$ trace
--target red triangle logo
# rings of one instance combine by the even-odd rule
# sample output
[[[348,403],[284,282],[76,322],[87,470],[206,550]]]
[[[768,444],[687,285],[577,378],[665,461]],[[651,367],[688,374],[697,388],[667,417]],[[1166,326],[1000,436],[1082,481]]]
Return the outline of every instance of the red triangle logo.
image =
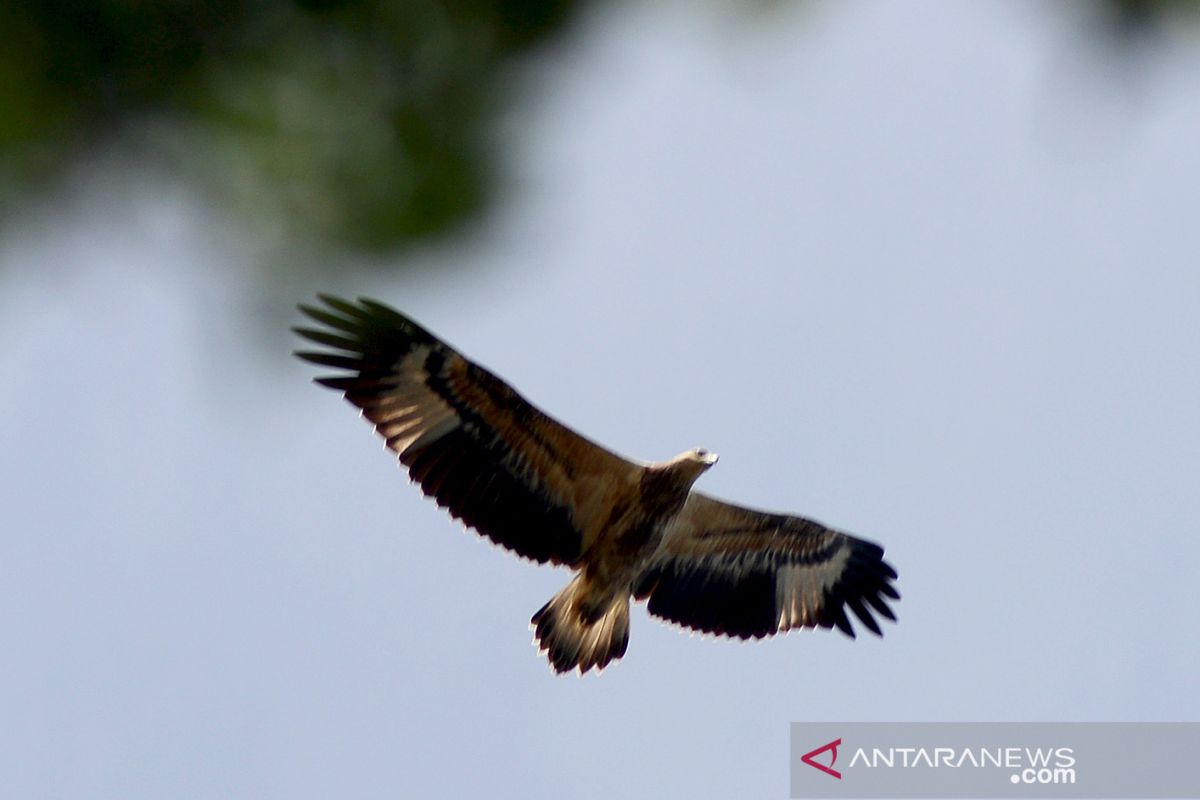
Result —
[[[801,756],[801,760],[806,764],[830,775],[837,779],[841,779],[843,775],[832,767],[836,764],[837,756],[837,749],[842,743],[842,739],[839,738]],[[816,756],[826,752],[831,750],[831,758],[828,766],[814,760]]]

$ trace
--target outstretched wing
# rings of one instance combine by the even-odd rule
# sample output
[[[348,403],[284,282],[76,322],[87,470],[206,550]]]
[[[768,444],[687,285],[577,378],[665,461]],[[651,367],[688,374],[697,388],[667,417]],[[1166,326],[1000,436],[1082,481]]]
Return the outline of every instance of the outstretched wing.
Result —
[[[800,517],[766,513],[743,508],[694,492],[666,532],[662,544],[635,585],[637,599],[649,598],[649,613],[699,631],[742,638],[757,638],[800,627],[837,627],[852,638],[855,634],[846,612],[847,606],[872,633],[882,635],[874,615],[896,620],[887,600],[900,599],[892,583],[898,574],[883,558],[883,548]]]
[[[308,362],[348,371],[341,375],[316,379],[322,384],[340,391],[369,419],[425,493],[458,518],[499,544],[536,561],[575,565],[600,531],[605,509],[615,496],[635,485],[642,467],[601,448],[537,410],[502,380],[465,358],[412,321],[388,307],[365,298],[353,303],[321,294],[325,308],[299,306],[303,312],[326,329],[294,328],[296,333],[331,350],[296,354]]]

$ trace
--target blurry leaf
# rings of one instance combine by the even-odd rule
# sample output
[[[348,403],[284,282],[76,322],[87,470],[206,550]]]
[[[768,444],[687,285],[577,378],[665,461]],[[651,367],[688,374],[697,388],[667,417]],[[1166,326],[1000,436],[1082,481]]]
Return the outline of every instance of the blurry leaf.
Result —
[[[310,0],[131,2],[101,0],[92,3],[38,2],[5,5],[0,24],[11,44],[0,50],[0,213],[72,163],[107,143],[120,142],[204,185],[233,213],[252,227],[283,228],[293,237],[375,251],[391,250],[453,229],[481,213],[492,191],[494,154],[486,146],[494,113],[501,107],[506,61],[562,31],[577,2],[530,0],[490,3],[473,0]]]

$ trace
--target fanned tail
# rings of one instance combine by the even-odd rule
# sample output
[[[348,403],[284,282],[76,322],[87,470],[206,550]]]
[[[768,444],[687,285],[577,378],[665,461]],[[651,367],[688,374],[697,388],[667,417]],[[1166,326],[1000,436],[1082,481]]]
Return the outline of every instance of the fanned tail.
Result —
[[[593,612],[586,604],[589,586],[584,577],[580,574],[532,616],[531,621],[539,651],[546,654],[553,669],[560,674],[578,668],[581,675],[594,667],[599,671],[609,663],[622,657],[626,651],[629,635],[629,595],[622,593],[608,601],[605,605]]]

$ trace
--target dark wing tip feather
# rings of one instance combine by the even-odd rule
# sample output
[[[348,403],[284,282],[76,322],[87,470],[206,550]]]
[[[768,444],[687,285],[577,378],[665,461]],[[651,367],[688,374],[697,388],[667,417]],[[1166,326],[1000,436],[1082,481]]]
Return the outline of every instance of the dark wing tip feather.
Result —
[[[355,357],[320,351],[295,351],[294,355],[304,361],[323,366],[349,370],[356,370],[362,365],[361,359]]]
[[[360,298],[356,303],[328,294],[318,294],[323,307],[302,303],[297,308],[318,326],[294,326],[291,330],[301,338],[334,351],[328,352],[309,350],[296,351],[295,355],[304,361],[356,373],[360,377],[378,377],[385,374],[415,346],[441,344],[430,333],[399,312],[375,300]]]
[[[363,380],[355,376],[341,376],[331,377],[327,376],[314,378],[314,382],[331,389],[347,393],[357,390],[362,390],[364,387]]]
[[[317,298],[331,308],[349,317],[353,318],[366,319],[367,315],[360,307],[355,305],[351,302],[337,296],[326,293],[318,293]]]
[[[298,327],[292,327],[293,332],[303,338],[315,343],[325,345],[332,348],[349,352],[357,352],[363,343],[357,338],[350,338],[326,331],[312,328]]]
[[[301,304],[297,307],[309,318],[326,326],[352,333],[358,331],[359,323],[353,318],[347,318],[313,306]]]
[[[836,627],[851,639],[856,639],[856,633],[846,614],[844,602],[838,602],[830,607],[829,617],[832,623]]]
[[[390,324],[405,328],[414,334],[419,334],[423,338],[433,338],[430,334],[415,322],[389,306],[369,298],[359,297],[358,301],[360,308],[372,318],[378,321],[386,321]]]
[[[896,616],[889,606],[877,595],[868,594],[864,596],[866,600],[877,613],[893,622],[896,622]]]
[[[898,577],[894,568],[883,559],[884,549],[878,545],[848,536],[848,542],[851,552],[841,576],[826,592],[822,610],[817,622],[823,627],[836,627],[854,639],[855,634],[845,610],[847,606],[863,626],[879,637],[883,633],[872,611],[893,622],[897,620],[886,599],[899,600],[899,594],[890,582]]]

